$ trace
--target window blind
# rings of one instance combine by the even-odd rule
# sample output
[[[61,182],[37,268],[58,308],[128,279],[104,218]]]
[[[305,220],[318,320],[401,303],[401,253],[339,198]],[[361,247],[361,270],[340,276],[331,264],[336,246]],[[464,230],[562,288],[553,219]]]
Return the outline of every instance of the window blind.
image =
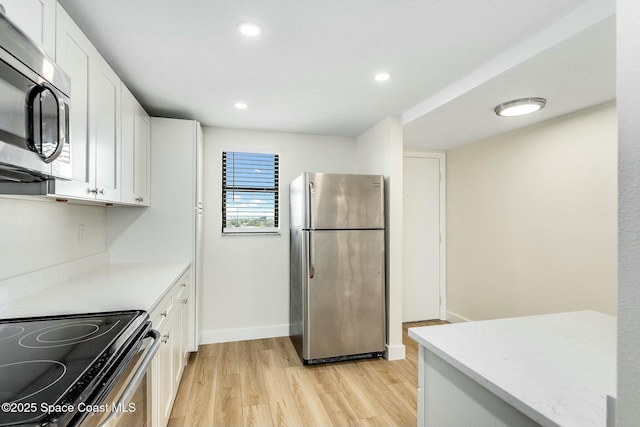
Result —
[[[242,231],[271,231],[278,228],[279,209],[278,202],[278,193],[279,187],[278,178],[279,156],[275,154],[249,153],[242,152],[223,152],[222,209],[223,232]]]

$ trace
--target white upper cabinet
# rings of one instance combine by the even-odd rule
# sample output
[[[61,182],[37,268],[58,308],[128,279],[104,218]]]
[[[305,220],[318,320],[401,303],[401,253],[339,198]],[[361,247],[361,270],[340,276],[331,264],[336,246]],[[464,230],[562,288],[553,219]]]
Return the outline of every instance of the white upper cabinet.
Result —
[[[90,191],[99,200],[120,202],[120,161],[121,83],[118,77],[101,56],[91,58],[90,81],[90,140],[96,151],[95,174],[95,181],[96,187]]]
[[[122,163],[121,174],[122,184],[121,203],[149,206],[149,181],[150,118],[123,83],[122,88],[121,132],[122,138],[122,154],[121,159]]]
[[[6,16],[13,22],[32,39],[51,57],[55,60],[56,12],[56,0],[0,0],[0,4],[4,7]]]
[[[120,202],[121,166],[120,157],[121,83],[118,77],[87,38],[59,4],[56,19],[56,62],[71,77],[70,134],[70,143],[73,172],[71,181],[56,180],[50,191],[53,196],[113,203]]]
[[[56,62],[69,76],[71,80],[71,98],[69,119],[70,123],[70,144],[73,172],[71,181],[56,180],[53,189],[55,195],[84,198],[90,196],[90,190],[95,187],[95,173],[90,165],[95,164],[95,151],[90,147],[89,128],[89,76],[91,57],[96,55],[97,51],[61,6],[57,6]]]

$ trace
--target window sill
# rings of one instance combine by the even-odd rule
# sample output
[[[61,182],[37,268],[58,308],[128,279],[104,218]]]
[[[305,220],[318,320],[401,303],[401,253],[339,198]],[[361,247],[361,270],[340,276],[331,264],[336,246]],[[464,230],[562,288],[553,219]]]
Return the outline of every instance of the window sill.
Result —
[[[229,229],[223,229],[222,234],[223,236],[244,235],[242,236],[251,235],[255,236],[258,235],[280,235],[280,229],[276,228],[261,229],[259,228],[251,229],[253,228],[233,228]]]

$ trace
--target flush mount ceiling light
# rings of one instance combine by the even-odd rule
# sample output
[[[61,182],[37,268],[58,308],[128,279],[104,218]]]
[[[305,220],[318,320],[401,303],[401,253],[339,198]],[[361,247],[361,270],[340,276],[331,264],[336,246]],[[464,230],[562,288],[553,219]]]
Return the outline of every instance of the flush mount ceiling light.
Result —
[[[495,108],[496,115],[503,117],[509,117],[525,115],[538,111],[545,107],[546,103],[546,98],[531,97],[529,98],[523,98],[506,102],[499,105]]]
[[[244,22],[245,23],[240,23],[238,26],[238,30],[244,35],[250,37],[254,37],[260,35],[262,32],[262,28],[258,25],[254,23]]]
[[[236,102],[234,105],[235,108],[239,110],[244,110],[248,108],[248,104],[244,102]]]
[[[382,72],[375,75],[374,78],[375,81],[382,82],[390,80],[391,76],[391,74],[387,72]]]

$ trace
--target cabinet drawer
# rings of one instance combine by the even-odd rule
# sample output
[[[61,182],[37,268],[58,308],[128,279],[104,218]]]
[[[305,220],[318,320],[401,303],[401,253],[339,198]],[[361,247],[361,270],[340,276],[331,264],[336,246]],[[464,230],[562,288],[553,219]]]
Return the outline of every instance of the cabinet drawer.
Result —
[[[190,277],[187,271],[176,283],[173,290],[173,300],[174,304],[178,304],[183,303],[183,300],[188,298],[189,294],[190,282]]]
[[[189,272],[187,271],[179,278],[150,313],[150,317],[152,321],[153,328],[161,332],[166,322],[176,309],[177,305],[184,303],[184,299],[188,299],[189,291]]]
[[[164,325],[171,314],[174,306],[171,292],[166,294],[158,305],[154,308],[150,314],[150,317],[152,322],[153,328],[161,332],[164,326]]]

